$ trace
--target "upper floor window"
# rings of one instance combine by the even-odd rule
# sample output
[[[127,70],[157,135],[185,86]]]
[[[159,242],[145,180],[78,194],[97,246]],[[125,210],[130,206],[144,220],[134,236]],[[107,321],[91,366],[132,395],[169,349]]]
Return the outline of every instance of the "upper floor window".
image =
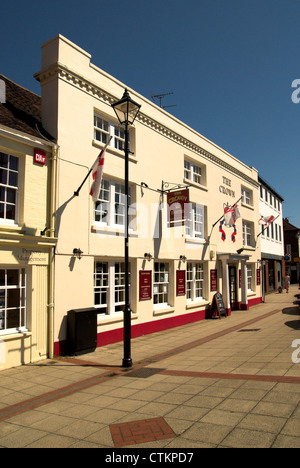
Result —
[[[19,177],[19,161],[17,157],[9,155],[4,153],[0,153],[0,221],[4,221],[12,224],[16,222],[17,214],[17,200]]]
[[[253,223],[247,221],[243,221],[243,245],[246,246],[253,246],[254,238],[254,228]]]
[[[110,144],[110,147],[114,148],[121,151],[124,149],[125,141],[125,132],[123,128],[103,117],[99,115],[94,115],[94,140],[101,143],[105,145],[109,140],[110,137],[112,137]],[[130,145],[130,134],[129,136],[129,147]]]
[[[184,160],[184,178],[191,181],[201,185],[203,185],[203,168],[200,166],[188,160]]]
[[[124,185],[113,180],[103,179],[100,192],[99,199],[95,204],[95,222],[112,227],[124,227],[125,225],[126,204],[125,187]],[[129,194],[129,206],[131,198],[130,193]]]
[[[205,233],[205,213],[204,206],[199,204],[190,203],[189,206],[188,219],[186,220],[185,227],[186,235],[187,237],[204,239]]]
[[[253,205],[252,198],[252,191],[243,187],[241,188],[242,202],[242,203],[247,204],[245,205],[252,206]]]

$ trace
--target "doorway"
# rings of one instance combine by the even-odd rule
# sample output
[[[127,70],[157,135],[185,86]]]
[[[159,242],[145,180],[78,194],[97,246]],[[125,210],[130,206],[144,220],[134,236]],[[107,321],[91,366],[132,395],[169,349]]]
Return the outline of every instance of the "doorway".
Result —
[[[237,270],[236,266],[229,266],[229,275],[230,295],[230,300],[231,310],[234,310],[238,308],[237,293]]]

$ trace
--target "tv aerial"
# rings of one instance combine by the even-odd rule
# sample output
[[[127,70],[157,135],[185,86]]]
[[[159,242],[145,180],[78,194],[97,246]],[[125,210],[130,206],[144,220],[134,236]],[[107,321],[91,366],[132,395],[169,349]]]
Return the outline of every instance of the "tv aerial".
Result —
[[[155,99],[159,101],[159,106],[163,109],[169,108],[171,107],[175,107],[178,105],[168,105],[166,106],[162,105],[162,100],[167,96],[175,94],[172,92],[168,93],[160,94],[156,94],[152,93],[151,97],[153,101],[154,102],[156,103]]]

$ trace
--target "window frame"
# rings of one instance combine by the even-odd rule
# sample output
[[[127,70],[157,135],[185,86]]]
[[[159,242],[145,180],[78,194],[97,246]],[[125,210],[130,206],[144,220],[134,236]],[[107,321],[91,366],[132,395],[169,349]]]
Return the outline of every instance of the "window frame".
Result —
[[[187,304],[198,302],[205,301],[205,266],[204,262],[187,262],[186,276],[187,280],[186,281],[186,296]],[[198,273],[202,274],[202,278],[197,278]],[[203,295],[197,295],[197,291],[201,291]],[[200,267],[200,270],[197,269]]]
[[[126,217],[126,206],[125,185],[118,181],[104,177],[102,180],[101,188],[98,201],[95,202],[94,207],[94,219],[93,221],[96,226],[125,229]],[[129,185],[129,207],[131,203],[131,188]],[[122,219],[122,223],[116,222]],[[134,214],[132,213],[130,217],[133,218]],[[132,221],[129,218],[129,223]]]
[[[125,144],[125,131],[122,126],[118,123],[114,121],[102,114],[98,112],[94,112],[93,140],[96,144],[100,144],[106,145],[110,137],[112,137],[108,147],[117,151],[123,152]],[[131,150],[131,128],[129,131],[129,150]],[[100,121],[102,126],[98,125],[98,121],[100,125]],[[100,137],[98,139],[97,135],[98,133]]]
[[[0,328],[0,336],[17,333],[21,331],[28,331],[28,319],[29,321],[28,312],[28,299],[27,295],[28,291],[28,271],[24,268],[18,268],[1,266],[0,271],[4,271],[4,285],[0,285],[0,301],[3,301],[3,295],[4,297],[4,306],[0,306],[0,325],[2,320],[4,321],[3,328]],[[7,328],[8,315],[7,312],[16,310],[18,310],[19,318],[19,326]],[[20,291],[19,296],[19,304],[11,307],[8,305],[10,291]],[[9,270],[18,272],[18,284],[9,284],[8,275]]]
[[[186,238],[191,239],[198,239],[205,240],[205,206],[201,204],[195,203],[190,202],[188,208],[188,217],[185,223],[185,234]],[[200,225],[200,231],[197,230],[199,225]]]
[[[124,261],[112,260],[95,259],[94,264],[94,306],[97,310],[98,314],[106,317],[109,316],[117,316],[123,313],[125,305],[125,265]],[[105,278],[102,274],[102,279],[101,276],[102,272],[97,272],[97,265],[106,265],[106,271],[104,272]],[[129,281],[130,295],[131,293],[131,266],[129,263]],[[101,297],[107,298],[106,299],[105,303],[101,301]],[[96,300],[97,295],[100,299],[100,301]],[[102,297],[101,292],[103,293]]]
[[[204,186],[204,179],[205,167],[200,164],[198,164],[193,161],[186,158],[184,160],[184,179],[189,181],[200,186]]]
[[[254,228],[253,223],[245,220],[243,220],[242,228],[243,240],[243,245],[247,247],[253,247],[254,235]]]
[[[18,225],[19,219],[19,198],[21,178],[21,162],[19,157],[12,154],[0,151],[0,156],[7,156],[8,160],[7,167],[1,165],[0,161],[0,171],[7,171],[7,183],[2,182],[0,177],[0,204],[4,206],[4,217],[0,217],[0,225],[9,225],[14,226]],[[7,206],[12,206],[14,211],[14,217],[10,218],[6,217],[7,211]],[[16,180],[16,185],[9,185],[9,179],[11,174],[15,174]],[[11,157],[15,159],[17,163],[17,169],[10,168],[11,161]],[[14,202],[7,201],[9,191],[14,192]]]
[[[153,306],[154,310],[170,307],[170,280],[171,266],[169,262],[158,261],[154,263],[153,291]],[[164,300],[159,300],[162,298]]]
[[[253,206],[253,192],[249,189],[243,186],[241,188],[241,192],[242,200],[241,200],[244,205],[251,207]]]

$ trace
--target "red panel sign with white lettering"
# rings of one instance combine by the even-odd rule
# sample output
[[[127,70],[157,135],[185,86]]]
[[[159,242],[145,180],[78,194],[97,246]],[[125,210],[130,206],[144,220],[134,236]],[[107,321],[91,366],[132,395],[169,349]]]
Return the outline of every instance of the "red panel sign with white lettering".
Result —
[[[34,152],[34,162],[39,164],[41,165],[45,165],[46,163],[46,152],[42,150],[38,149],[35,149]]]
[[[184,296],[186,293],[186,274],[185,270],[177,270],[176,275],[176,295],[179,296]]]
[[[142,301],[151,300],[152,298],[152,272],[150,269],[149,271],[141,270],[139,273],[140,284],[139,285],[139,300]]]

